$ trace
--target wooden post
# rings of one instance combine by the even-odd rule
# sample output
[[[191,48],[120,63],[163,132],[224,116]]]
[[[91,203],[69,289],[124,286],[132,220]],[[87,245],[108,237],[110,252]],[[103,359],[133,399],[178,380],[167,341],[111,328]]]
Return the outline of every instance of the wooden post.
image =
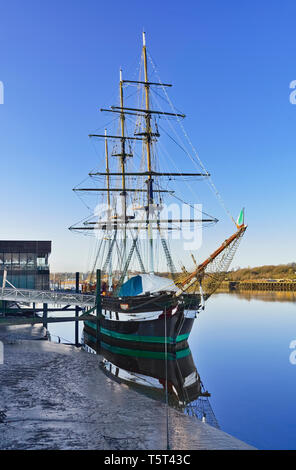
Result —
[[[47,329],[47,317],[48,309],[48,305],[49,304],[45,303],[43,305],[43,327]]]
[[[96,276],[96,346],[97,352],[96,350],[97,354],[100,348],[100,325],[101,305],[101,270],[97,269]]]
[[[75,321],[75,346],[78,347],[79,345],[79,322],[77,321]],[[79,272],[76,272],[76,293],[79,293]],[[79,315],[79,306],[76,306],[75,309],[75,318],[78,319]]]

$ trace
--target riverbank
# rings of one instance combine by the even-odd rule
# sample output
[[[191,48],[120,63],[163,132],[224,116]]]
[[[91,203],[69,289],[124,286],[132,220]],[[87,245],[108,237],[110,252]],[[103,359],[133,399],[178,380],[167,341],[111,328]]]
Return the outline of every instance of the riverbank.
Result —
[[[247,280],[243,281],[241,280],[239,281],[223,281],[219,288],[218,292],[235,292],[250,291],[277,292],[292,292],[296,293],[296,280]]]
[[[253,290],[229,291],[221,289],[216,293],[217,295],[221,294],[230,295],[239,299],[243,299],[251,301],[252,300],[261,300],[267,302],[291,302],[296,303],[296,292],[290,291],[275,291]]]
[[[107,377],[100,369],[100,356],[93,355],[72,346],[52,343],[46,340],[46,331],[40,326],[1,326],[0,331],[0,339],[4,344],[4,364],[0,365],[0,381],[1,385],[0,404],[0,449],[86,449],[111,450],[166,449],[166,409],[164,404],[150,399]],[[170,445],[172,449],[186,449],[252,449],[252,447],[219,430],[170,408],[169,413]]]

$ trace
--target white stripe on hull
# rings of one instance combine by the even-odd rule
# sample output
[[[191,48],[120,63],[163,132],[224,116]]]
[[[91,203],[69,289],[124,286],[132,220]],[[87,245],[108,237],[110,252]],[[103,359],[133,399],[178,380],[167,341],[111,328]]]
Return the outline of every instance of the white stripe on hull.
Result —
[[[109,310],[102,310],[102,314],[106,320],[121,321],[135,321],[133,322],[142,321],[149,321],[158,319],[163,313],[163,311],[158,311],[138,313],[133,314],[128,312],[126,313],[120,312],[116,312]],[[187,318],[195,319],[197,315],[197,310],[184,310],[184,317]],[[176,310],[175,314],[177,312],[177,308]]]

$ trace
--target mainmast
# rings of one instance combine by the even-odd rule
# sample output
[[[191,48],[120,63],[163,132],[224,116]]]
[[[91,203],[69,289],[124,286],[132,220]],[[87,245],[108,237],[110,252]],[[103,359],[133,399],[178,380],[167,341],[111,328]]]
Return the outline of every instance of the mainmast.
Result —
[[[149,86],[148,75],[147,58],[146,45],[145,32],[143,32],[143,50],[144,62],[145,96],[145,108],[147,113],[145,117],[146,125],[146,131],[145,129],[146,136],[146,140],[147,162],[148,172],[152,172],[151,165],[151,150],[150,146],[151,142],[151,126],[150,122],[151,120],[151,116],[149,112],[150,108],[149,103]],[[149,199],[153,199],[153,193],[149,192]],[[147,179],[152,183],[153,182],[150,174]],[[152,184],[151,185],[152,190]]]
[[[122,69],[120,69],[120,80],[119,85],[121,114],[120,112],[121,135],[122,139],[121,140],[121,154],[119,154],[120,158],[122,178],[122,192],[120,193],[122,202],[123,231],[123,246],[122,263],[123,268],[126,260],[126,242],[127,244],[126,236],[127,210],[126,197],[127,195],[125,181],[125,164],[127,155],[125,149],[125,131],[124,127],[125,123],[125,117],[123,107],[124,107],[123,98],[123,86],[122,73]]]
[[[106,167],[107,185],[107,196],[108,212],[109,218],[110,216],[111,207],[110,198],[110,174],[109,165],[108,148],[107,129],[105,129],[105,153]]]
[[[123,108],[123,84],[122,75],[122,71],[120,68],[120,80],[119,84],[120,96],[120,107],[122,108],[122,112],[120,113],[121,133],[121,154],[119,154],[120,158],[121,165],[122,181],[122,194],[125,200],[126,195],[125,176],[125,162],[126,158],[125,145],[125,128],[124,130],[125,118]],[[124,213],[124,218],[126,215],[126,213]]]
[[[147,216],[148,228],[149,250],[149,272],[154,274],[154,264],[153,241],[152,230],[150,222],[150,206],[153,205],[154,200],[153,195],[153,181],[151,173],[152,172],[151,161],[151,119],[149,97],[149,86],[148,73],[147,58],[146,43],[145,32],[143,32],[143,50],[144,64],[145,98],[145,105],[146,113],[145,117],[146,127],[145,132],[146,142],[147,164],[148,173],[147,186]]]

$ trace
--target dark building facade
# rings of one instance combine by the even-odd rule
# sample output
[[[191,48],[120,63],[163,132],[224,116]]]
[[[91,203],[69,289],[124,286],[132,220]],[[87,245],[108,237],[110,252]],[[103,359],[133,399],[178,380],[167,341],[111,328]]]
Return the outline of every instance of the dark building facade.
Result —
[[[50,286],[50,273],[48,261],[48,258],[51,252],[51,241],[0,241],[0,284],[2,287],[3,275],[5,269],[7,272],[7,280],[12,283],[15,287],[20,288],[43,290],[49,290]]]

